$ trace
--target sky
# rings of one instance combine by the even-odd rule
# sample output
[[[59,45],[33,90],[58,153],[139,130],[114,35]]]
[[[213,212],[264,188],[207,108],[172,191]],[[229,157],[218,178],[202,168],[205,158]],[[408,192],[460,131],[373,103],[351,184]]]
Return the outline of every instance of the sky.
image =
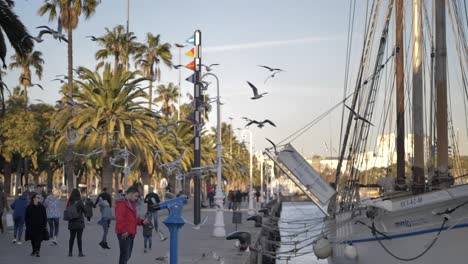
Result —
[[[254,149],[260,150],[268,146],[265,136],[277,143],[317,117],[342,99],[343,91],[348,23],[349,1],[327,0],[292,0],[288,1],[270,0],[240,0],[236,1],[192,0],[178,1],[130,0],[130,29],[142,42],[146,33],[161,34],[163,42],[182,43],[198,29],[202,31],[202,60],[204,64],[218,63],[222,64],[213,72],[219,77],[222,105],[222,121],[232,122],[234,128],[244,128],[245,122],[240,118],[244,116],[258,120],[270,119],[276,124],[276,128],[267,126],[262,129],[251,127]],[[85,37],[90,35],[101,36],[107,28],[126,23],[127,0],[104,0],[90,19],[80,18],[80,24],[74,32],[74,67],[82,66],[93,68],[97,63],[93,56],[100,46]],[[49,82],[59,74],[66,74],[66,44],[49,39],[36,45],[36,50],[43,52],[45,60],[44,75],[40,82],[46,90],[30,89],[30,102],[38,99],[52,104],[59,99],[59,83]],[[337,154],[340,127],[341,123],[341,110],[334,112],[292,143],[304,156]],[[33,35],[39,31],[34,27],[42,25],[56,26],[48,23],[47,17],[39,17],[37,12],[43,0],[17,0],[15,11]],[[362,40],[364,10],[366,1],[358,1],[353,49],[351,57],[351,81],[355,79]],[[162,83],[178,82],[178,71],[162,66]],[[286,70],[264,85],[264,81],[269,73],[257,65],[268,65]],[[260,100],[250,100],[251,91],[246,82],[250,81],[258,87],[261,92],[269,92]],[[192,73],[184,68],[182,72],[182,94],[193,93],[193,85],[183,80]],[[18,81],[19,71],[10,71],[5,79],[10,84]],[[174,64],[179,62],[178,50],[173,48]],[[208,92],[212,97],[216,95],[215,85],[210,85]],[[214,110],[210,116],[210,125],[215,125],[216,115]],[[183,55],[181,63],[186,64],[191,60]],[[325,153],[325,141],[330,152]],[[185,47],[182,54],[190,49]],[[11,47],[8,54],[12,54]]]

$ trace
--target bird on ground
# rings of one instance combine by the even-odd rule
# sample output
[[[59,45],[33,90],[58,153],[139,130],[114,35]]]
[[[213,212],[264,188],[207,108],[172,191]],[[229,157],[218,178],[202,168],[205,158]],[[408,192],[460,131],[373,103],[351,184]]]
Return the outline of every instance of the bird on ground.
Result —
[[[361,120],[366,123],[372,126],[375,126],[372,123],[360,115],[352,109],[345,104],[345,107],[355,116],[354,119],[355,120]]]
[[[281,71],[285,71],[283,69],[277,68],[273,68],[268,66],[262,65],[257,65],[260,67],[267,69],[271,72],[274,72],[279,71],[277,72]]]
[[[260,94],[258,93],[258,89],[251,83],[247,81],[248,84],[251,88],[253,92],[254,96],[250,98],[253,100],[259,99],[263,97],[263,95],[265,95],[268,93],[266,92]]]
[[[246,126],[246,128],[253,124],[256,124],[258,128],[262,128],[266,125],[264,124],[269,124],[275,127],[277,126],[271,121],[267,119],[261,122],[255,120],[251,120]]]
[[[201,66],[205,67],[206,71],[208,72],[212,71],[212,67],[221,65],[217,63],[213,63],[215,64],[211,64],[207,66],[207,65],[202,64]]]

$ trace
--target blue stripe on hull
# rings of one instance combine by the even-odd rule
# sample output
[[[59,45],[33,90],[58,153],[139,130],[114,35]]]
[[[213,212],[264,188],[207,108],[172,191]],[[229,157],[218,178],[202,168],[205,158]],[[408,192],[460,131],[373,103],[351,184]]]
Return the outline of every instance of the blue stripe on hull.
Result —
[[[439,232],[440,228],[433,228],[435,229],[430,229],[400,234],[386,236],[389,238],[384,237],[380,237],[376,238],[375,237],[369,238],[352,240],[351,242],[354,243],[361,243],[373,241],[382,240],[388,240],[388,238],[392,239],[394,238],[398,238],[414,236],[420,235],[428,233]],[[468,223],[464,223],[466,224],[459,224],[452,227],[448,226],[443,228],[443,230],[452,229],[456,229],[468,227]]]

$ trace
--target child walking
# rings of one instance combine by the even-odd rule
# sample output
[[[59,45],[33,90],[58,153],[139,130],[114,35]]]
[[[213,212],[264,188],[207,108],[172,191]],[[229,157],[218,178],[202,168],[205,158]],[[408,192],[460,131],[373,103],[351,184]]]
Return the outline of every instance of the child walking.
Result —
[[[145,218],[149,221],[148,223],[143,225],[143,229],[144,245],[144,253],[147,253],[152,247],[152,234],[154,226],[153,227],[151,213],[148,212],[145,216]]]

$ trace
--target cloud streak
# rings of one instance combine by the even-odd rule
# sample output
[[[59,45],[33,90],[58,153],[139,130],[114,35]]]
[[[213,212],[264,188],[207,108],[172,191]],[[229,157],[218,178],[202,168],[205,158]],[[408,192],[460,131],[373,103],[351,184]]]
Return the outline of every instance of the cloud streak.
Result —
[[[273,47],[291,45],[297,44],[316,43],[326,41],[330,41],[338,39],[341,36],[324,36],[322,37],[310,37],[294,39],[284,40],[268,41],[260,42],[246,43],[230,45],[215,46],[209,47],[204,48],[203,52],[220,52],[237,50],[252,49],[262,48],[269,47]]]

